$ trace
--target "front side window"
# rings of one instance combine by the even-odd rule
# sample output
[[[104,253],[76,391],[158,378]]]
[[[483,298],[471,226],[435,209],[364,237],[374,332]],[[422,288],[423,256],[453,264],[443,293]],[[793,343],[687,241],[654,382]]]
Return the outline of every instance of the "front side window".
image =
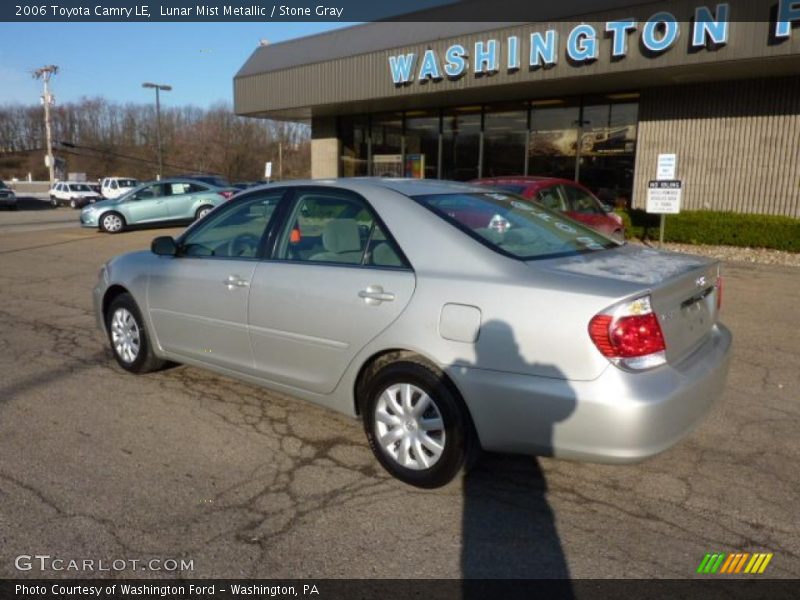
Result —
[[[288,219],[278,245],[277,259],[290,261],[388,267],[403,267],[404,263],[400,252],[375,218],[363,199],[354,194],[333,190],[299,191],[292,213]]]
[[[163,184],[154,184],[142,188],[137,191],[132,197],[132,199],[137,200],[143,200],[155,198],[163,196]]]
[[[442,218],[495,251],[518,259],[529,260],[584,253],[615,247],[615,243],[554,211],[539,206],[515,195],[497,192],[485,192],[415,196],[416,200]]]
[[[543,206],[551,210],[562,212],[567,211],[567,203],[561,190],[561,186],[556,185],[540,190],[536,195],[536,200]]]
[[[590,215],[595,215],[604,214],[597,200],[592,196],[586,192],[576,187],[569,185],[562,186],[568,201],[569,210],[578,213]]]
[[[212,213],[195,227],[188,231],[184,238],[180,241],[181,255],[195,257],[243,258],[249,259],[256,258],[265,231],[278,205],[284,194],[283,190],[277,190],[267,194],[257,194],[232,205],[226,205],[224,210]]]

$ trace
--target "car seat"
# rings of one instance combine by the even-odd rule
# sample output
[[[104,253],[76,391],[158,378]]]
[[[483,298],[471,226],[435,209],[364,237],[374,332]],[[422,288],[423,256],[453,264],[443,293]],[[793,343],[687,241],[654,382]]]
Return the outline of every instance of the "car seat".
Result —
[[[325,225],[322,235],[322,242],[325,251],[312,255],[309,260],[313,261],[334,262],[353,264],[357,264],[361,262],[363,251],[358,223],[355,219],[348,219],[332,219]]]

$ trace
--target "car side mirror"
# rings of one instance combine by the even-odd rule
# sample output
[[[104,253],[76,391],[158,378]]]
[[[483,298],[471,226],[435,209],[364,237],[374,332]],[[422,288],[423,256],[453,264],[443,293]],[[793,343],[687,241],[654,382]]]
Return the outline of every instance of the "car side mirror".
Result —
[[[170,236],[161,236],[154,239],[151,244],[151,250],[155,255],[162,256],[176,256],[178,248],[174,239]]]

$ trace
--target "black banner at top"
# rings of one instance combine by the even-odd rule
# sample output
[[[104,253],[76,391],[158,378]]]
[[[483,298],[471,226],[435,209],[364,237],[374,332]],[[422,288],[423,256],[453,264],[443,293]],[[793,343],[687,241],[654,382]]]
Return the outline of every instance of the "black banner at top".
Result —
[[[0,5],[0,22],[300,22],[304,21],[351,22],[387,20],[413,22],[529,22],[581,20],[582,16],[600,13],[613,13],[643,21],[653,16],[667,12],[682,20],[694,20],[696,10],[709,10],[712,18],[730,21],[777,21],[783,19],[793,27],[800,24],[800,9],[794,0],[728,0],[725,15],[713,15],[717,2],[666,0],[560,0],[556,2],[540,0],[398,0],[391,2],[368,0],[83,0],[4,0]]]

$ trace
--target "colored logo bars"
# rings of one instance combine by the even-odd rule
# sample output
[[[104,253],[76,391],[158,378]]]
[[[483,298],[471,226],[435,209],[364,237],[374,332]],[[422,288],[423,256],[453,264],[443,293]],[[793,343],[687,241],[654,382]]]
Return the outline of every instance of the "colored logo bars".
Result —
[[[698,574],[762,574],[773,557],[773,553],[707,553],[696,570]]]

